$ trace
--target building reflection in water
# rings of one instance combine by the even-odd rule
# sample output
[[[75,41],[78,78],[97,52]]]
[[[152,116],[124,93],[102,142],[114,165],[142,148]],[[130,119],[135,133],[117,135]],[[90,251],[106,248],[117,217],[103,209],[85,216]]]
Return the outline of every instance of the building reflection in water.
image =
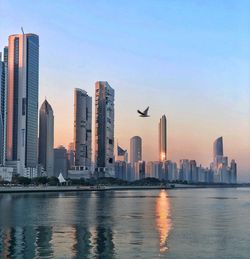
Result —
[[[65,214],[75,210],[74,206],[78,207],[78,213],[74,214],[79,224],[75,225],[55,224],[55,226],[24,226],[6,227],[0,228],[0,258],[74,258],[90,258],[91,255],[95,255],[95,258],[114,258],[114,248],[112,228],[113,221],[112,212],[112,194],[104,193],[97,193],[95,197],[92,198],[91,207],[86,201],[84,205],[80,205],[82,199],[79,199],[79,203],[77,202],[70,205],[63,207],[69,209]],[[53,214],[55,218],[65,219],[66,215],[61,215],[57,212]],[[58,207],[58,201],[54,206],[59,211],[63,214],[63,209]],[[21,214],[22,210],[17,212]],[[49,218],[53,215],[48,215]]]
[[[93,233],[93,239],[94,253],[96,254],[97,258],[114,258],[114,247],[112,227],[113,220],[112,217],[113,199],[109,196],[111,195],[112,196],[114,194],[107,192],[99,192],[101,193],[97,193],[96,210],[96,229]]]
[[[156,228],[159,234],[160,248],[160,253],[164,253],[168,250],[167,243],[169,234],[171,227],[171,225],[170,204],[169,199],[165,190],[161,190],[161,191],[158,198],[157,196],[156,203],[155,211],[156,217]]]

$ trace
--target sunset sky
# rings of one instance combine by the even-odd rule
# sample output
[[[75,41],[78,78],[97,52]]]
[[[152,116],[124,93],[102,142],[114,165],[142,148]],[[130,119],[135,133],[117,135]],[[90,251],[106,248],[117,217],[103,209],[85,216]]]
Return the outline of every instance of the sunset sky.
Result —
[[[53,1],[49,0],[39,1],[0,0],[0,50],[7,44],[9,34],[21,33],[21,25],[26,33],[30,32],[38,34],[40,38],[40,104],[46,96],[54,110],[55,122],[55,146],[62,144],[66,146],[73,140],[73,88],[83,88],[94,98],[94,83],[99,80],[107,81],[115,90],[115,137],[123,148],[129,149],[129,139],[136,134],[143,138],[143,160],[158,160],[158,123],[161,116],[166,113],[168,123],[168,158],[177,162],[182,158],[193,159],[207,167],[212,160],[212,143],[219,136],[224,136],[224,154],[237,160],[239,172],[239,180],[250,180],[250,12],[250,4],[249,0],[199,1],[170,0],[126,1]],[[136,113],[136,109],[143,109],[150,105],[150,118],[139,118]]]

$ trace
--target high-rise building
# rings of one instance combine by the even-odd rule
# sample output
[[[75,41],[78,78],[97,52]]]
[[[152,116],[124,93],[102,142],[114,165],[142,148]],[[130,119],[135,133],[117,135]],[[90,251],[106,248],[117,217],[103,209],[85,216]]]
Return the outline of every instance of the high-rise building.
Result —
[[[166,117],[167,116],[163,115],[160,120],[159,125],[159,161],[162,162],[166,161],[167,159],[167,122]]]
[[[135,136],[130,139],[130,163],[132,164],[134,163],[142,160],[142,141],[141,137],[137,136]]]
[[[54,149],[54,176],[57,177],[61,174],[60,173],[62,174],[64,178],[67,178],[68,174],[67,173],[67,151],[65,147],[64,146],[60,146]]]
[[[54,119],[53,110],[51,106],[46,99],[41,106],[39,116],[39,152],[38,161],[44,172],[46,172],[46,175],[50,177],[54,175]]]
[[[107,82],[103,81],[98,81],[95,85],[95,152],[96,170],[99,176],[114,176],[114,130],[114,97],[115,93],[113,88]]]
[[[213,145],[213,149],[214,163],[216,164],[221,163],[223,155],[223,137],[220,137],[216,139]]]
[[[5,166],[6,154],[6,119],[7,111],[6,113],[7,97],[7,75],[8,67],[7,69],[8,61],[8,47],[4,47],[3,57],[3,61],[2,59],[2,55],[0,52],[0,165]]]
[[[38,96],[39,62],[39,37],[34,34],[18,34],[9,36],[8,55],[8,87],[7,110],[7,130],[6,145],[7,149],[6,156],[7,160],[12,164],[16,161],[20,166],[21,170],[20,173],[23,174],[25,168],[34,175],[33,169],[36,170],[37,166],[37,159],[38,119]]]
[[[146,165],[145,161],[138,161],[134,163],[134,180],[140,180],[145,178],[146,172]]]
[[[92,151],[91,153],[92,135],[92,97],[88,96],[87,92],[81,89],[76,88],[74,91],[74,135],[75,157],[75,166],[85,167],[83,168],[91,168],[91,157]]]
[[[231,173],[230,183],[236,184],[237,182],[237,165],[235,161],[236,160],[232,160],[230,165],[230,169]]]
[[[2,54],[0,51],[0,165],[3,165],[4,161],[3,157],[4,149],[4,115],[5,109],[4,105],[5,101],[4,95],[5,91],[5,68],[4,63],[2,60]]]
[[[184,159],[180,160],[180,180],[189,182],[191,179],[191,172],[190,163],[188,159]]]

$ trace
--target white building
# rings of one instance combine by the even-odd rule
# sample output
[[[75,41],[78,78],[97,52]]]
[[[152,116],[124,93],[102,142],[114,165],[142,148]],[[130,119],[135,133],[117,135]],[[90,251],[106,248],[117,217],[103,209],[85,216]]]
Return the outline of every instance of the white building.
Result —
[[[0,167],[0,182],[1,180],[11,182],[12,180],[13,172],[13,168],[11,167]]]

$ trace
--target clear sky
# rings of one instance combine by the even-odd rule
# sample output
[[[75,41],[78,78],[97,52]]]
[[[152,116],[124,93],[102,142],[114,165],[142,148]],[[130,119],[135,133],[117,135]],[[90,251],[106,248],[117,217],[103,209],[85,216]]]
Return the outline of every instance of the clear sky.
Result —
[[[73,91],[75,87],[84,89],[94,97],[94,83],[98,80],[106,80],[116,91],[115,105],[116,119],[115,126],[116,138],[121,146],[128,149],[130,136],[139,135],[143,138],[143,159],[155,161],[158,157],[158,122],[162,114],[166,114],[168,122],[168,158],[177,162],[183,158],[193,159],[207,167],[212,159],[212,146],[214,139],[220,136],[224,136],[224,153],[238,162],[240,180],[250,180],[250,16],[250,2],[246,0],[225,0],[218,1],[208,0],[186,1],[182,0],[92,1],[46,0],[40,1],[0,0],[0,44],[1,50],[7,43],[8,35],[22,32],[19,27],[23,26],[25,32],[32,32],[40,35],[40,104],[46,95],[54,110],[55,120],[55,145],[66,145],[73,140]],[[146,119],[138,118],[136,112],[138,108],[142,109],[149,105],[151,117]]]

